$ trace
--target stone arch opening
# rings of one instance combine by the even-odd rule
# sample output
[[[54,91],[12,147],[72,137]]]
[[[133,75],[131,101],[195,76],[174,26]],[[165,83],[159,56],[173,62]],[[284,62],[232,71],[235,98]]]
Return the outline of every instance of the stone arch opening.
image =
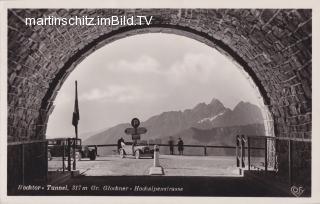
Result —
[[[258,80],[256,76],[250,69],[249,65],[241,59],[241,57],[234,52],[226,45],[222,42],[212,38],[205,37],[204,34],[194,30],[168,26],[149,26],[147,27],[134,27],[129,30],[123,30],[115,32],[107,36],[102,36],[94,41],[88,47],[84,47],[82,51],[80,51],[70,58],[71,61],[66,63],[69,67],[63,67],[56,76],[52,83],[42,102],[42,109],[47,109],[46,105],[50,103],[50,109],[49,114],[52,113],[54,107],[52,103],[55,99],[59,90],[68,76],[76,67],[79,64],[88,56],[96,50],[113,42],[131,36],[149,33],[160,33],[173,34],[190,38],[202,43],[212,48],[216,49],[234,63],[246,78],[256,93],[257,97],[261,99],[259,104],[264,118],[265,126],[265,136],[274,136],[273,129],[273,120],[267,105],[270,100],[265,91],[262,85]]]
[[[306,139],[311,138],[311,10],[237,10],[219,9],[215,10],[199,9],[171,9],[167,12],[155,9],[147,9],[134,13],[135,10],[108,9],[96,10],[22,10],[16,9],[9,11],[9,47],[8,96],[8,142],[27,140],[43,139],[45,134],[47,120],[56,92],[67,75],[81,59],[98,47],[103,46],[102,42],[107,43],[120,38],[120,34],[127,35],[142,32],[169,32],[173,30],[181,35],[192,35],[191,37],[216,48],[233,59],[245,69],[257,86],[266,104],[271,111],[275,124],[274,132],[276,136]],[[45,15],[60,16],[83,15],[88,14],[95,16],[102,14],[108,16],[113,14],[133,15],[154,15],[154,21],[151,26],[116,26],[112,28],[105,27],[87,27],[39,26],[33,27],[25,25],[23,19],[31,15],[37,17]],[[18,49],[22,44],[25,49]],[[22,34],[21,29],[27,31]]]

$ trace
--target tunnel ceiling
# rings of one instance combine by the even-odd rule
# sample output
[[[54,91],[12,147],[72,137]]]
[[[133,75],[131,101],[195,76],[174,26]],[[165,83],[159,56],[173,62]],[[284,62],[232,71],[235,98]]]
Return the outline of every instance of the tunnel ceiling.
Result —
[[[103,45],[127,36],[151,32],[162,32],[183,35],[200,41],[217,49],[242,66],[253,79],[273,117],[276,136],[303,139],[311,139],[311,80],[312,68],[311,57],[312,21],[311,10],[287,10],[201,9],[80,9],[39,10],[13,9],[8,11],[8,142],[27,141],[45,139],[45,135],[48,118],[53,108],[53,102],[61,86],[72,70],[87,56]],[[25,17],[38,17],[51,16],[60,17],[85,16],[101,16],[106,17],[114,15],[123,16],[140,15],[153,16],[152,26],[26,26],[24,22]]]

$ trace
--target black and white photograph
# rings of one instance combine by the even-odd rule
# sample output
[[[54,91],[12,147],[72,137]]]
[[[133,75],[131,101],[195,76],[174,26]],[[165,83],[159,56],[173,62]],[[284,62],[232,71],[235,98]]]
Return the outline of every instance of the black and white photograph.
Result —
[[[128,197],[233,197],[275,198],[310,199],[317,193],[313,190],[314,173],[312,151],[313,93],[312,88],[313,8],[301,8],[141,8],[137,7],[125,8],[77,8],[72,8],[6,8],[6,51],[6,80],[6,104],[6,174],[5,193],[7,197],[67,196]]]

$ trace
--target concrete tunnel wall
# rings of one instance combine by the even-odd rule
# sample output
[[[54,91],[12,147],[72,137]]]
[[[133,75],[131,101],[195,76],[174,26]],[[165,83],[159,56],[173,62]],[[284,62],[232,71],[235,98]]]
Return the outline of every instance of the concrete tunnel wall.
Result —
[[[278,10],[268,9],[126,9],[12,9],[8,11],[8,147],[23,142],[44,141],[49,116],[53,109],[53,103],[58,91],[69,74],[84,58],[97,49],[106,44],[124,37],[141,33],[156,32],[172,33],[189,37],[200,41],[220,51],[242,66],[257,86],[274,120],[275,137],[286,137],[298,140],[311,140],[312,90],[312,17],[310,9],[284,9]],[[95,17],[100,16],[107,17],[114,15],[123,16],[140,15],[153,16],[152,26],[26,26],[24,21],[25,17],[36,17],[53,16],[58,17],[85,16]],[[8,152],[15,151],[8,148]]]

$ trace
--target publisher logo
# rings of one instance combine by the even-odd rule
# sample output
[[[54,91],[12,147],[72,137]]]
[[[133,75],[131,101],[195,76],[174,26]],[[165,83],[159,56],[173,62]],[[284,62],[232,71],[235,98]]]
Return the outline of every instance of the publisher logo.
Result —
[[[291,192],[294,196],[299,197],[303,194],[304,190],[303,187],[299,186],[301,187],[292,186],[290,190],[291,190]]]

